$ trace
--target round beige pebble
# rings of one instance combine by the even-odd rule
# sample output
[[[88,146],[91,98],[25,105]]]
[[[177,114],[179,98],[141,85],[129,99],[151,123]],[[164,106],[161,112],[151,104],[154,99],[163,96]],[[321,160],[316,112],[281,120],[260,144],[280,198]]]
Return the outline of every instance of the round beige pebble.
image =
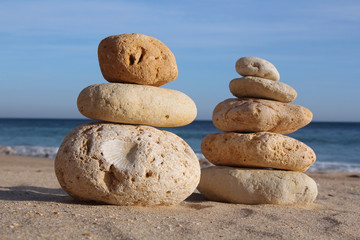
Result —
[[[226,202],[240,204],[267,204],[290,205],[309,205],[316,199],[318,192],[316,182],[305,174],[297,172],[275,170],[245,169],[228,167],[212,166],[214,167],[204,168],[201,171],[201,178],[198,189],[205,197],[213,201]]]
[[[77,103],[80,113],[89,118],[99,120],[119,123],[138,124],[160,127],[170,127],[183,126],[192,122],[195,118],[197,114],[197,109],[195,104],[190,97],[181,92],[175,90],[156,87],[132,84],[109,83],[91,85],[83,90],[78,97]]]
[[[153,37],[135,33],[127,33],[125,34],[109,36],[101,41],[98,48],[98,56],[100,68],[104,78],[110,82],[120,82],[135,83],[144,85],[159,86],[163,85],[176,79],[178,75],[178,71],[175,57],[168,47],[160,41]]]
[[[77,127],[67,135],[60,147],[55,160],[55,172],[61,187],[71,196],[80,200],[102,202],[119,205],[165,205],[176,204],[184,200],[195,190],[200,178],[200,168],[198,160],[190,146],[179,137],[172,133],[156,129],[152,127],[104,123],[89,123]]]
[[[255,167],[271,168],[289,170],[303,172],[307,170],[316,160],[316,156],[313,150],[305,144],[293,138],[279,134],[267,132],[252,133],[244,134],[243,133],[219,133],[207,135],[203,140],[201,146],[201,150],[204,156],[212,163],[216,165],[234,166]]]
[[[288,134],[294,132],[310,123],[312,119],[312,112],[306,108],[295,104],[288,104],[270,100],[247,98],[241,99],[228,99],[218,104],[213,111],[213,123],[219,130],[227,132],[264,132],[262,131],[284,134]]]
[[[270,80],[263,78],[247,76],[249,77],[237,78],[232,80],[229,85],[230,90],[233,95],[239,98],[248,97],[256,98],[267,99],[278,101],[286,103],[291,102],[296,99],[297,93],[292,87],[284,83]]]
[[[280,76],[278,71],[273,64],[264,59],[263,59],[256,57],[242,57],[237,61],[235,66],[238,73],[243,76],[252,76],[264,78],[269,79],[275,81],[279,81],[280,77]]]

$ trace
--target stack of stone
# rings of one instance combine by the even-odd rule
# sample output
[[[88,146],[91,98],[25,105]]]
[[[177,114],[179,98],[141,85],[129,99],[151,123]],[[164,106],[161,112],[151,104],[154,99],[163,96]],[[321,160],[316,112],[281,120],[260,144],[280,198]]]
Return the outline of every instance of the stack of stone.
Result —
[[[160,41],[152,37],[134,33],[110,36],[101,41],[98,50],[99,63],[102,74],[109,83],[91,85],[83,90],[78,96],[78,109],[83,115],[92,119],[104,121],[85,124],[76,128],[66,136],[59,150],[55,160],[55,169],[58,180],[62,188],[70,195],[78,200],[95,201],[121,205],[166,205],[178,203],[188,197],[196,188],[200,179],[200,166],[195,154],[186,142],[173,133],[159,130],[153,127],[170,127],[187,125],[195,119],[197,112],[194,102],[182,92],[158,87],[176,79],[178,72],[175,57],[169,49]]]
[[[238,98],[225,100],[216,106],[213,113],[213,123],[220,130],[227,133],[212,134],[205,137],[202,142],[201,149],[205,157],[212,163],[216,165],[202,170],[201,178],[198,190],[209,199],[217,201],[248,204],[261,204],[265,203],[291,205],[306,205],[312,203],[317,195],[317,186],[313,179],[303,173],[315,162],[316,157],[314,151],[302,142],[281,134],[289,134],[307,125],[312,119],[312,114],[307,108],[293,104],[287,104],[296,98],[297,94],[293,88],[279,81],[280,76],[276,68],[268,61],[255,57],[242,57],[236,63],[236,72],[245,77],[232,80],[229,87],[232,94]]]

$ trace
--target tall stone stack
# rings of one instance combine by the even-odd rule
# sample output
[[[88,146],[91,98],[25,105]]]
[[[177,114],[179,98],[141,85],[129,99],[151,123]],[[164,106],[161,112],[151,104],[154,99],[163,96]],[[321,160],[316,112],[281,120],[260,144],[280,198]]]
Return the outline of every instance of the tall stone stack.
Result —
[[[317,196],[317,186],[314,180],[303,173],[315,162],[316,158],[314,151],[302,142],[281,134],[289,134],[307,125],[312,119],[312,113],[305,107],[289,103],[297,97],[296,91],[287,84],[279,82],[280,75],[274,65],[267,61],[256,57],[242,57],[236,63],[236,71],[244,78],[237,78],[231,81],[229,87],[232,94],[238,98],[228,99],[218,104],[213,111],[213,123],[217,128],[225,133],[210,134],[203,139],[201,149],[204,155],[214,166],[202,169],[198,190],[209,199],[217,201],[247,204],[261,204],[304,205],[311,204]]]
[[[188,197],[195,189],[200,179],[200,167],[196,155],[187,143],[175,134],[159,130],[153,127],[170,127],[187,125],[195,119],[197,112],[194,102],[182,92],[158,87],[174,80],[178,74],[175,56],[161,41],[149,36],[133,33],[111,36],[106,38],[99,43],[98,53],[100,69],[104,77],[109,83],[96,84],[88,87],[80,92],[77,103],[80,113],[89,118],[102,121],[85,124],[77,127],[67,135],[59,149],[55,162],[55,171],[61,187],[70,195],[79,200],[103,202],[120,205],[163,205],[176,204]]]

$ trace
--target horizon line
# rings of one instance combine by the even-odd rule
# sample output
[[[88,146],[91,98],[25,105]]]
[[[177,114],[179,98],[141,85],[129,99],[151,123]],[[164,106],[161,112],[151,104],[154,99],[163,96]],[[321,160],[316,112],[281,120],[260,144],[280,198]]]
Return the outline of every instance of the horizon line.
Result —
[[[48,117],[50,118],[42,117],[0,117],[0,120],[83,120],[96,121],[100,121],[102,120],[98,120],[87,118],[54,118]],[[360,121],[354,120],[316,120],[314,121],[309,122],[311,123],[360,123]],[[212,119],[196,119],[192,122],[199,121],[212,121]],[[103,122],[107,122],[108,121],[101,121]]]

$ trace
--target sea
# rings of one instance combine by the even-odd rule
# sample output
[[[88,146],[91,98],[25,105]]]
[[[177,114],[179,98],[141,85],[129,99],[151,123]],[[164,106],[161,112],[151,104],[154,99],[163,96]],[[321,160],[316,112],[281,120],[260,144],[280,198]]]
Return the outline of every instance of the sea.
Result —
[[[339,171],[360,172],[360,123],[346,122],[313,122],[295,132],[287,135],[303,142],[309,146],[315,151],[317,158],[316,162],[310,167],[309,171]],[[86,123],[95,121],[88,119],[14,119],[4,118],[0,120],[0,152],[17,155],[47,158],[51,159],[55,158],[57,152],[63,140],[68,133],[77,126]],[[184,127],[164,128],[160,129],[172,132],[184,139],[193,149],[199,158],[204,158],[200,148],[202,139],[208,134],[221,132],[215,128],[211,121],[196,121]]]

